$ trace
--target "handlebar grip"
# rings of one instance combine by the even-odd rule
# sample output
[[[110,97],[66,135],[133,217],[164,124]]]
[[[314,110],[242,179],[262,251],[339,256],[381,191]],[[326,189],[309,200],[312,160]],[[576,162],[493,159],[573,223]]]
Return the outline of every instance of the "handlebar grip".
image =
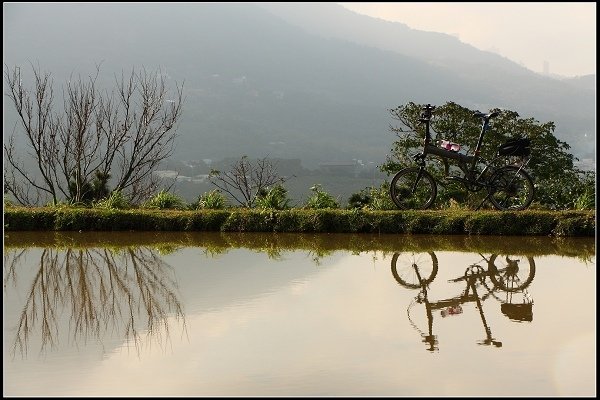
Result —
[[[483,118],[488,120],[492,118],[496,117],[501,113],[497,111],[489,114],[484,113],[477,111],[473,113],[473,117],[478,118]]]

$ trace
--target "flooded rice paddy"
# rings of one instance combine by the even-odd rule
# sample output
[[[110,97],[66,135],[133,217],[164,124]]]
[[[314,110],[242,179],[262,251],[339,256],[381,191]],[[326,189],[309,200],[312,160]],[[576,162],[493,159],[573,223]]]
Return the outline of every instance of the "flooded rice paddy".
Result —
[[[469,237],[461,236],[251,234],[197,233],[44,233],[12,232],[4,236],[4,345],[3,368],[5,396],[593,396],[596,392],[596,262],[594,238]]]

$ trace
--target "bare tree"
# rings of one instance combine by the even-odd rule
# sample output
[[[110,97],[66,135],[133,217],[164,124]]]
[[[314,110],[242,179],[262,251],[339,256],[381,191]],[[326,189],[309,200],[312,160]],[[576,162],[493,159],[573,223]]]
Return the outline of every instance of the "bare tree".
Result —
[[[276,165],[267,158],[257,159],[253,164],[245,155],[231,166],[229,171],[224,172],[212,169],[209,175],[210,182],[228,194],[242,206],[251,208],[254,205],[257,195],[269,187],[277,183],[281,184],[290,178],[279,176],[276,170]]]
[[[94,76],[71,78],[63,89],[63,106],[55,106],[52,76],[32,66],[35,84],[31,92],[23,86],[20,67],[6,68],[5,79],[8,89],[7,95],[17,111],[20,127],[24,130],[26,142],[37,168],[36,175],[25,168],[15,148],[15,131],[4,145],[5,162],[4,169],[5,193],[11,193],[20,204],[31,205],[50,200],[55,204],[62,199],[74,202],[86,202],[104,197],[108,194],[107,186],[110,180],[114,191],[121,191],[135,202],[146,197],[157,189],[159,181],[152,173],[157,165],[172,154],[176,130],[175,125],[182,112],[183,85],[178,86],[170,99],[162,74],[133,70],[129,76],[122,75],[115,80],[116,89],[110,92],[100,90],[98,84],[99,66]]]

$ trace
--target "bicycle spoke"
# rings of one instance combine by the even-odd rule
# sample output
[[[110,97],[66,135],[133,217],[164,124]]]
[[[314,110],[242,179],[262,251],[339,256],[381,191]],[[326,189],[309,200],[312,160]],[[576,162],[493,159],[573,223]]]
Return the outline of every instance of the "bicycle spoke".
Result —
[[[438,262],[435,253],[430,252],[428,253],[395,253],[392,258],[391,263],[391,270],[397,282],[403,286],[409,288],[419,288],[430,283],[437,276]]]
[[[393,201],[400,209],[426,209],[430,207],[435,199],[437,192],[436,184],[430,174],[425,171],[418,168],[406,168],[396,174],[392,180],[390,187],[390,194]]]
[[[513,256],[498,257],[493,254],[489,261],[490,271],[494,272],[490,276],[495,285],[504,291],[511,292],[515,292],[520,291],[529,286],[535,275],[535,263],[533,257],[527,257],[524,259]]]
[[[492,178],[490,192],[490,200],[495,207],[500,210],[521,210],[529,206],[533,200],[534,190],[533,182],[526,172],[516,167],[508,166],[499,170]]]

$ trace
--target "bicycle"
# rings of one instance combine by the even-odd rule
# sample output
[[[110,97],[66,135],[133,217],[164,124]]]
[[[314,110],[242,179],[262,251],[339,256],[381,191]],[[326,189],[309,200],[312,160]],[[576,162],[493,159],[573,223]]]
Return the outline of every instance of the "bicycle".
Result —
[[[438,147],[431,142],[430,122],[435,106],[428,104],[424,108],[418,123],[425,124],[425,135],[422,151],[412,156],[417,165],[405,168],[395,174],[390,185],[390,197],[399,209],[428,209],[434,204],[438,191],[438,185],[432,174],[427,170],[426,161],[430,155],[439,157],[444,163],[446,180],[460,182],[468,192],[478,192],[484,189],[488,192],[476,210],[480,208],[488,199],[497,210],[523,210],[532,203],[534,195],[534,181],[524,168],[529,164],[530,140],[526,138],[511,139],[499,147],[495,157],[489,161],[480,156],[484,136],[490,125],[490,120],[499,115],[499,112],[486,113],[476,112],[472,116],[482,119],[481,131],[473,154],[459,153],[456,144],[442,141],[447,148]],[[463,176],[450,176],[448,160],[455,161]],[[519,159],[513,164],[505,164],[498,168],[494,167],[499,159],[509,157]]]
[[[425,253],[394,253],[391,262],[391,270],[395,280],[402,286],[409,289],[420,289],[418,294],[408,307],[407,312],[409,323],[421,334],[424,343],[428,345],[427,350],[432,351],[439,350],[437,336],[433,332],[433,310],[441,310],[442,317],[459,314],[463,312],[461,305],[467,303],[474,302],[479,313],[486,335],[478,344],[501,347],[502,343],[494,338],[485,316],[482,304],[489,296],[493,297],[501,303],[501,312],[513,321],[522,322],[526,321],[531,322],[533,317],[532,310],[533,303],[526,290],[534,279],[535,273],[535,263],[532,257],[527,257],[527,262],[520,266],[521,260],[509,255],[503,257],[493,254],[490,258],[480,255],[487,265],[487,270],[483,267],[476,263],[469,266],[462,275],[447,282],[466,282],[466,287],[461,294],[451,298],[434,301],[429,300],[428,287],[436,277],[438,270],[438,259],[434,252]],[[424,304],[427,318],[428,331],[424,332],[412,321],[410,310],[416,304]],[[524,301],[515,302],[513,297],[523,294]],[[495,294],[503,291],[507,297],[503,300]],[[487,292],[482,294],[477,290],[482,286]],[[487,282],[488,277],[492,283],[490,287]]]
[[[524,264],[521,259],[513,255],[505,255],[501,257],[497,254],[493,254],[488,258],[479,253],[487,267],[487,272],[479,277],[489,277],[493,288],[487,287],[489,292],[495,287],[506,292],[516,292],[521,291],[530,285],[535,276],[536,266],[533,257],[527,256]],[[437,275],[438,269],[438,260],[434,251],[418,253],[394,253],[391,260],[392,273],[396,281],[406,288],[416,289],[431,283]],[[481,282],[485,285],[485,279]],[[478,267],[484,271],[483,267]]]

